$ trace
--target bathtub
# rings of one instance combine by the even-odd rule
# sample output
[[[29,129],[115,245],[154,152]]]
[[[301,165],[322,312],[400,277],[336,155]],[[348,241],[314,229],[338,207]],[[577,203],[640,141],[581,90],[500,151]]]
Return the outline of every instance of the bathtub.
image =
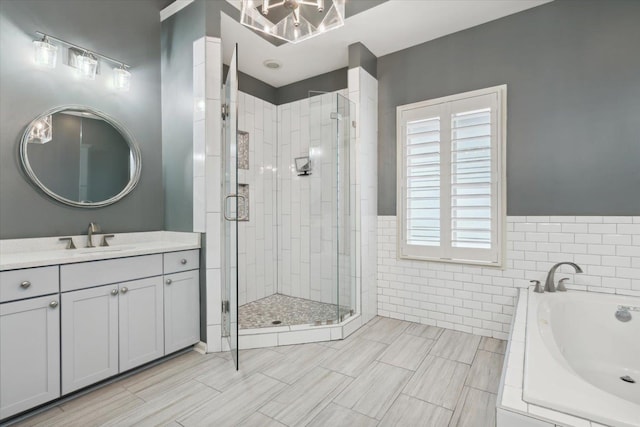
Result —
[[[640,307],[640,298],[636,297],[590,292],[571,291],[539,294],[530,289],[528,297],[523,399],[527,402],[611,426],[640,427],[640,311],[630,311],[632,319],[626,323],[617,320],[615,314],[619,306]],[[630,377],[635,383],[625,382],[620,377]]]

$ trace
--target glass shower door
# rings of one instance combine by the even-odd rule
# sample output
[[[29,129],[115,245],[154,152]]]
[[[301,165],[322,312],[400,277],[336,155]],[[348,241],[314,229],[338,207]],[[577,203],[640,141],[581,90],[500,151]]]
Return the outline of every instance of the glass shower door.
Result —
[[[337,204],[335,212],[335,239],[337,247],[335,252],[336,262],[336,279],[337,321],[341,322],[354,313],[355,303],[355,263],[355,254],[353,254],[352,230],[355,224],[351,223],[355,214],[351,191],[351,179],[352,167],[350,158],[351,154],[353,131],[351,111],[355,108],[350,100],[339,94],[335,94],[335,111],[338,113],[332,116],[335,127],[332,128],[334,161],[336,166],[336,171],[334,175],[335,197]]]
[[[223,191],[225,195],[223,205],[224,225],[223,229],[224,237],[224,265],[223,270],[224,286],[222,310],[223,318],[223,333],[227,337],[229,347],[237,370],[239,366],[238,353],[238,219],[238,204],[242,202],[242,196],[238,195],[237,118],[238,83],[237,72],[237,58],[238,48],[236,44],[231,60],[225,84],[225,94],[223,108],[224,132],[223,152],[224,174]]]
[[[312,171],[308,178],[309,182],[308,198],[309,202],[309,267],[310,299],[319,304],[318,313],[310,313],[310,320],[315,324],[333,324],[341,322],[354,313],[356,308],[354,239],[355,235],[355,194],[351,185],[355,176],[355,170],[351,164],[351,150],[355,150],[355,144],[351,113],[354,108],[353,103],[347,98],[337,93],[327,93],[309,97],[309,153]]]

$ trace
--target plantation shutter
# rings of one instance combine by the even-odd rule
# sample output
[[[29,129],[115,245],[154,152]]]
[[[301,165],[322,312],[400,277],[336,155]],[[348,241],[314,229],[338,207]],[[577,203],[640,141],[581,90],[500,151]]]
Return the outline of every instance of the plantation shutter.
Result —
[[[502,156],[499,114],[500,99],[497,92],[482,94],[474,92],[472,96],[400,109],[398,116],[398,131],[402,143],[399,149],[399,210],[399,257],[498,264],[500,260],[501,217],[504,209],[500,192],[503,173],[500,169]]]

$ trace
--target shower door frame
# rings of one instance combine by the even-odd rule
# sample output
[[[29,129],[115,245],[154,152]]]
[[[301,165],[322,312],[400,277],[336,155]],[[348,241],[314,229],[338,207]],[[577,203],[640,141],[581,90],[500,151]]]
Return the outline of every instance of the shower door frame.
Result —
[[[237,371],[239,367],[238,324],[238,243],[238,201],[244,197],[238,194],[238,158],[237,145],[238,123],[238,76],[237,71],[238,45],[236,44],[233,53],[224,87],[224,103],[222,109],[224,132],[222,148],[223,170],[223,190],[225,194],[222,205],[223,215],[223,223],[222,227],[224,244],[223,257],[223,275],[222,322],[222,334],[227,337],[227,342]]]

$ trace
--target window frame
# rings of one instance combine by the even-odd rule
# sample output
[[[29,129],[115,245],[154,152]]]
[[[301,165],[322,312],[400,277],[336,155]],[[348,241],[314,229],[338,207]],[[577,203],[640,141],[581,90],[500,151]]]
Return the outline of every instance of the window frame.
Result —
[[[507,192],[506,169],[507,115],[507,85],[505,84],[404,105],[396,106],[397,170],[396,176],[397,184],[396,212],[397,218],[397,258],[402,259],[476,265],[491,267],[503,267],[505,263],[506,247],[506,200]],[[497,168],[492,173],[492,186],[497,194],[491,194],[492,206],[492,213],[495,212],[495,235],[495,245],[488,251],[495,251],[495,258],[490,260],[473,259],[475,249],[467,248],[455,248],[456,252],[469,255],[469,259],[450,257],[451,253],[446,254],[442,244],[443,235],[448,241],[447,248],[451,247],[451,219],[450,208],[445,209],[449,214],[447,219],[442,218],[442,208],[440,209],[441,221],[440,233],[441,245],[436,247],[429,247],[406,244],[406,215],[407,198],[406,189],[406,159],[407,137],[406,130],[407,116],[414,110],[446,104],[456,101],[468,100],[471,98],[493,94],[497,96],[495,120],[496,137],[492,139],[492,167]],[[447,170],[445,180],[450,183],[451,171],[451,150],[443,158],[448,163],[440,169],[441,183],[441,196],[445,196],[451,205],[450,185],[443,191],[443,170]],[[445,126],[450,131],[450,113]],[[451,148],[451,139],[447,146]]]

